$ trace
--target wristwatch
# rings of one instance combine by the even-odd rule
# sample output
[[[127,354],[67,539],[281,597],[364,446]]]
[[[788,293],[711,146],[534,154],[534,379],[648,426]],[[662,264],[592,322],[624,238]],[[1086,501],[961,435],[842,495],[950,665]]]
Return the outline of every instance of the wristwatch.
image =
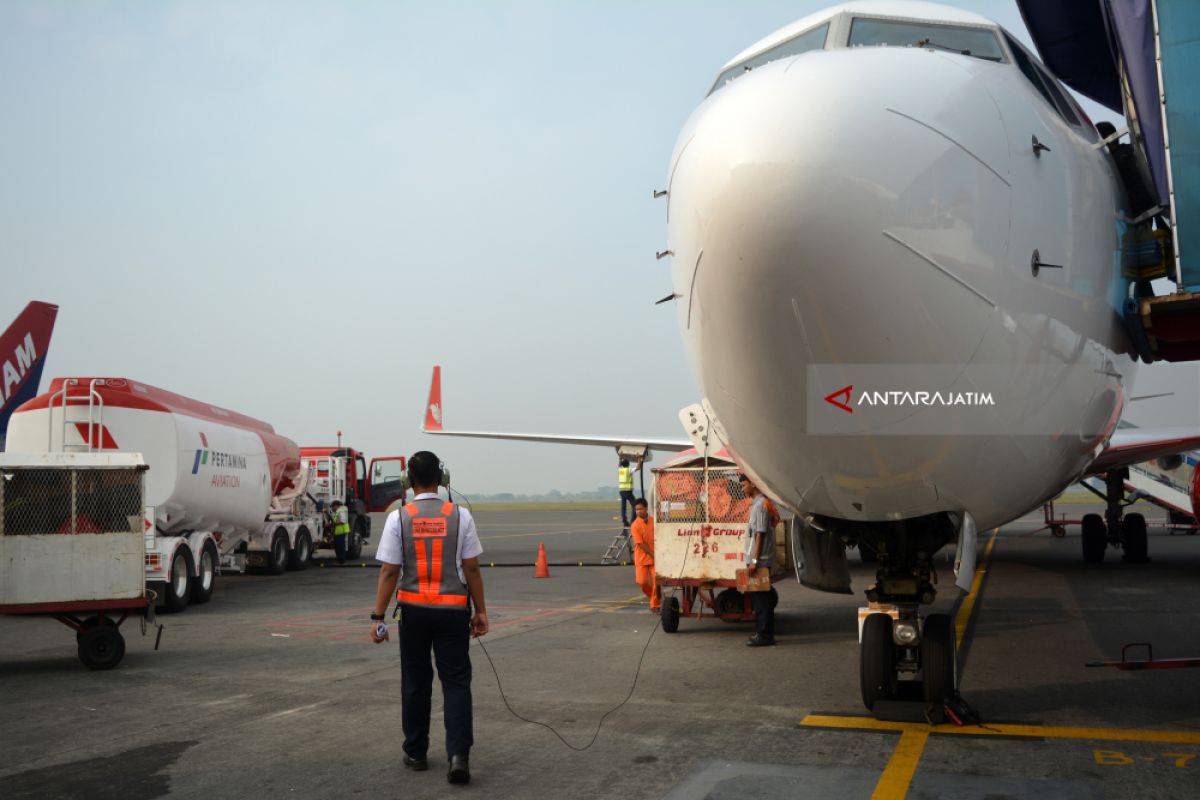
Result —
[[[373,621],[383,621],[386,617],[382,614],[371,613],[370,618]]]

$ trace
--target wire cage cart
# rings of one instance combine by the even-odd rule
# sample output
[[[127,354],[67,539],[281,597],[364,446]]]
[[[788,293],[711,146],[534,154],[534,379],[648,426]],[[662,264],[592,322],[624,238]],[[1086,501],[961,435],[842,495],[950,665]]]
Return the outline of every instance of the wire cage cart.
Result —
[[[86,667],[99,670],[115,668],[125,654],[125,641],[118,629],[131,613],[152,613],[145,586],[145,538],[153,535],[152,510],[143,506],[145,465],[139,453],[56,453],[30,455],[0,454],[0,615],[48,615],[75,631],[79,658]]]
[[[665,633],[677,632],[680,618],[717,619],[730,623],[754,619],[749,596],[737,590],[736,572],[744,566],[747,523],[752,500],[743,494],[737,479],[738,468],[724,450],[707,459],[693,451],[686,451],[662,467],[653,470],[654,549],[657,586],[675,591],[663,598],[661,623]],[[776,552],[771,573],[772,583],[787,574],[789,540],[784,523],[776,524]],[[771,587],[772,601],[777,602],[777,591]]]

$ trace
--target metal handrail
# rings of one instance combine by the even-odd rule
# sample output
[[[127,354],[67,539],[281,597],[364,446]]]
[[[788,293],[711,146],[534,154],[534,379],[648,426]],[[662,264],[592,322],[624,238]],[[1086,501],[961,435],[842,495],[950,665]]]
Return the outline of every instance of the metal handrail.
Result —
[[[103,449],[103,417],[104,403],[102,395],[97,391],[97,387],[106,385],[105,379],[92,379],[88,387],[87,403],[88,407],[86,444],[88,453],[96,449]],[[83,394],[70,395],[69,388],[79,386],[78,379],[66,379],[58,392],[51,395],[48,406],[48,450],[53,453],[53,413],[56,402],[61,396],[62,412],[60,430],[61,451],[66,452],[67,408],[75,401],[83,401]],[[94,443],[93,435],[101,440],[98,448]]]

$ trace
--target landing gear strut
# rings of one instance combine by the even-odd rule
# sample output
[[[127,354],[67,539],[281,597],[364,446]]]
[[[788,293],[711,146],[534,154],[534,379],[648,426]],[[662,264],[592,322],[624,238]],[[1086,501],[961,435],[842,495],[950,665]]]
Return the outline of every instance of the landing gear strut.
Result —
[[[1128,477],[1128,468],[1109,470],[1105,475],[1105,491],[1102,493],[1085,483],[1085,485],[1106,502],[1106,509],[1104,518],[1097,514],[1084,515],[1082,522],[1082,546],[1084,562],[1099,563],[1103,561],[1106,547],[1110,545],[1124,549],[1123,560],[1133,563],[1142,563],[1148,561],[1147,525],[1144,516],[1138,513],[1124,514],[1124,509],[1131,503],[1125,497],[1125,482]]]

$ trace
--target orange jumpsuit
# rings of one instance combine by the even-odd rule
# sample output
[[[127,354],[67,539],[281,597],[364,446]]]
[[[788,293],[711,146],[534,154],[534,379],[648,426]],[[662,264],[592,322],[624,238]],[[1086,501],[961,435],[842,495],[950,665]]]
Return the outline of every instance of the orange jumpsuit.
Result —
[[[652,554],[654,547],[654,523],[651,517],[644,520],[638,518],[633,521],[631,528],[636,576],[636,580],[645,594],[649,597],[651,610],[658,610],[661,606],[661,600],[657,590],[653,556],[643,551],[639,545],[644,545]]]

